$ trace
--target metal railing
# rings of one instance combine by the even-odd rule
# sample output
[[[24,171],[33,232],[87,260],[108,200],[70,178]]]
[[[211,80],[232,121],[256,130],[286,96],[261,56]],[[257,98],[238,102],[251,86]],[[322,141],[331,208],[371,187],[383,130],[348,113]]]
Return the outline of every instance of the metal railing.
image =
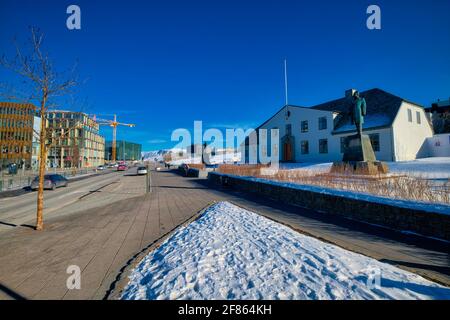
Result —
[[[22,170],[18,169],[17,174],[10,174],[5,170],[0,171],[0,192],[5,191],[19,189],[29,186],[33,180],[38,174],[37,170]],[[46,170],[46,174],[60,174],[65,177],[68,178],[79,176],[87,174],[92,174],[97,172],[97,170],[94,166],[93,168],[70,168],[64,169],[56,168],[50,168]]]

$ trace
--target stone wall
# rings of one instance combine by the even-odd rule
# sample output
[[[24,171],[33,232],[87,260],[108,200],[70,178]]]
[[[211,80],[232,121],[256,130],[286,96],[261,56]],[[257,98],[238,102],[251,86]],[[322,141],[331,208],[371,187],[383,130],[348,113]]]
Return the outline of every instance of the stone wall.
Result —
[[[285,186],[250,180],[233,176],[224,175],[212,172],[208,176],[209,184],[216,185],[227,186],[236,190],[247,192],[251,192],[286,204],[295,205],[321,212],[325,212],[329,214],[334,214],[355,220],[372,224],[376,224],[393,229],[403,231],[408,231],[423,235],[442,239],[450,241],[450,215],[430,212],[418,209],[405,208],[389,204],[378,203],[370,202],[366,200],[354,199],[335,195],[320,193],[312,191],[295,189]]]

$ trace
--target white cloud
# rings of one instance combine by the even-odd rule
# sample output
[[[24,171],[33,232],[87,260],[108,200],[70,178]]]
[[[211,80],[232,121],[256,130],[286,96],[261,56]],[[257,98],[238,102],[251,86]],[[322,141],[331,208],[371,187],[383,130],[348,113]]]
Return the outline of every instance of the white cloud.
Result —
[[[167,141],[163,139],[150,139],[152,140],[148,140],[147,143],[151,144],[155,144],[166,143]]]

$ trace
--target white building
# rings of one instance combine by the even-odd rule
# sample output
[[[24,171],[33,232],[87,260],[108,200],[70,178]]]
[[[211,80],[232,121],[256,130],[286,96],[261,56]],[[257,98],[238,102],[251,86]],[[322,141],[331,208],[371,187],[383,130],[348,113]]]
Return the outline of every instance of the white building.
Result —
[[[345,97],[311,107],[285,106],[260,126],[256,129],[279,129],[280,143],[280,161],[307,162],[329,162],[342,160],[343,153],[342,146],[343,138],[356,133],[355,126],[351,122],[348,112],[352,103],[352,90],[345,91]],[[379,89],[373,89],[359,93],[367,101],[367,115],[364,120],[363,132],[370,136],[373,148],[378,160],[389,161],[399,161],[410,160],[422,157],[426,157],[428,153],[426,139],[433,137],[433,130],[422,106],[391,94]]]
[[[33,126],[32,147],[32,152],[31,167],[35,170],[39,169],[38,168],[39,155],[40,145],[39,141],[40,137],[41,127],[41,118],[36,116],[34,116]]]

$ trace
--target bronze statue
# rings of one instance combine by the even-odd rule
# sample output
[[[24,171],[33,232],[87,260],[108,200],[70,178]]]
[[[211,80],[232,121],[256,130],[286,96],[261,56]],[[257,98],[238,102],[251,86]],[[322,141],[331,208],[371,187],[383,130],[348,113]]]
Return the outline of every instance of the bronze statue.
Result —
[[[359,136],[361,137],[362,135],[362,127],[364,123],[364,116],[366,116],[366,103],[365,99],[360,97],[358,91],[354,91],[356,92],[353,95],[353,102],[351,107],[350,108],[350,115],[352,122],[352,124],[355,124]]]

